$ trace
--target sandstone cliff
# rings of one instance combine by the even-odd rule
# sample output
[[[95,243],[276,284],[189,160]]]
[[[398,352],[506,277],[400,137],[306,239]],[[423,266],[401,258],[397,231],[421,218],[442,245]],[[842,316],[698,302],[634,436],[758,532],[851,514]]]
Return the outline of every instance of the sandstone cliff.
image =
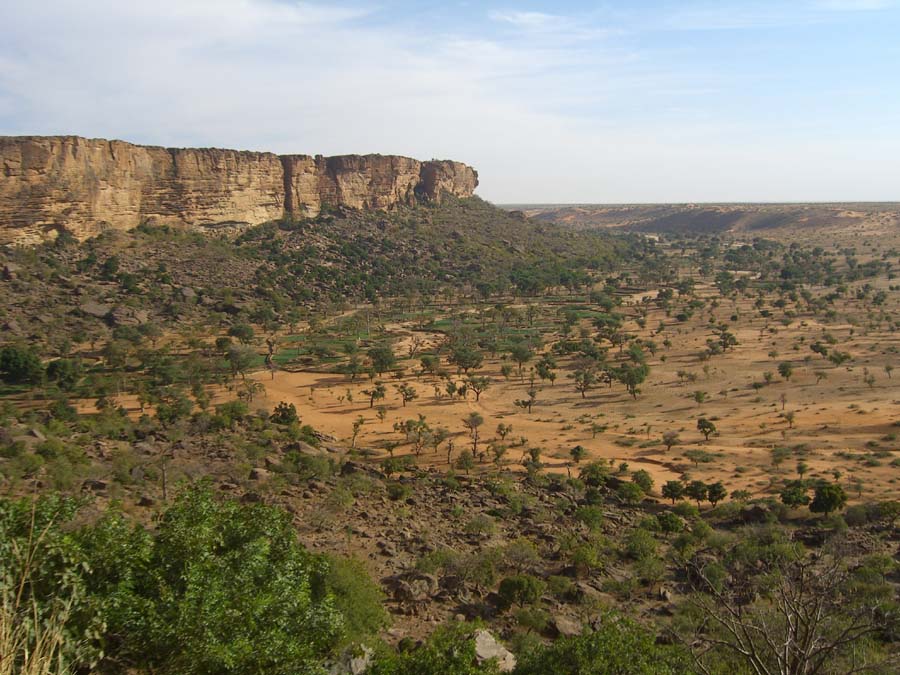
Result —
[[[342,206],[359,209],[385,209],[419,200],[439,201],[444,194],[470,197],[478,183],[476,171],[462,163],[446,161],[421,162],[407,157],[374,155],[329,157],[264,153],[216,149],[170,149],[135,145],[124,142],[66,136],[62,137],[0,137],[0,243],[33,244],[49,238],[63,227],[82,240],[107,229],[130,229],[144,222],[204,228],[258,224],[287,215],[315,216],[325,207]]]

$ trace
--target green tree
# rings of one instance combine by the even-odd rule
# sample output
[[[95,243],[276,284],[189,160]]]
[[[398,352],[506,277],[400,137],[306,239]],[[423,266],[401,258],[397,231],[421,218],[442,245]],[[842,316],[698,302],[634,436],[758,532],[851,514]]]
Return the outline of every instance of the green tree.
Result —
[[[374,406],[375,401],[384,399],[386,394],[387,390],[384,384],[376,381],[370,389],[361,392],[370,399],[370,409],[375,407]]]
[[[684,497],[685,493],[685,486],[681,481],[675,480],[669,480],[662,486],[662,496],[671,500],[673,504]]]
[[[491,382],[490,378],[483,376],[479,376],[475,377],[471,377],[466,379],[466,384],[469,389],[475,392],[476,396],[476,402],[480,401],[480,395],[489,388]]]
[[[717,503],[726,497],[728,493],[725,487],[721,481],[719,481],[708,485],[706,499],[710,502],[713,507],[716,507]]]
[[[520,376],[524,365],[533,357],[533,353],[530,347],[525,342],[519,342],[510,348],[510,357],[517,363]]]
[[[19,384],[36,385],[41,383],[44,373],[44,367],[39,357],[32,349],[13,345],[8,345],[0,348],[0,380],[9,384]]]
[[[641,469],[633,473],[632,478],[632,482],[636,484],[641,488],[643,492],[648,493],[652,490],[654,483],[653,479],[649,473],[645,470]]]
[[[371,347],[367,354],[373,369],[380,375],[389,370],[393,369],[396,365],[396,358],[390,344],[381,344]]]
[[[236,324],[230,327],[228,331],[228,335],[237,339],[242,345],[248,345],[253,342],[255,334],[253,328],[248,324],[243,323],[239,324]]]
[[[781,502],[790,507],[796,507],[808,505],[810,503],[810,499],[806,485],[801,481],[792,481],[786,485],[780,494]]]
[[[823,481],[815,487],[813,499],[809,506],[810,511],[827,515],[844,507],[847,501],[847,496],[843,488],[839,485]]]
[[[697,422],[697,428],[704,436],[708,442],[710,435],[716,432],[716,427],[713,422],[706,418],[700,418]]]
[[[685,495],[696,501],[699,509],[702,502],[707,499],[708,493],[708,488],[707,484],[699,480],[693,480],[685,488]]]
[[[476,412],[471,412],[467,417],[462,420],[463,424],[469,432],[472,442],[472,449],[473,455],[477,453],[477,448],[479,437],[479,430],[484,421],[483,416]]]
[[[56,383],[63,391],[72,391],[81,379],[83,372],[81,361],[77,359],[64,359],[52,360],[47,366],[46,372],[48,380]]]
[[[514,604],[520,607],[536,603],[540,598],[546,587],[545,583],[532,575],[522,574],[504,578],[501,582],[498,591],[502,606],[508,608]]]
[[[232,379],[240,374],[243,379],[246,379],[246,375],[249,370],[257,360],[257,353],[251,348],[240,345],[232,345],[228,350],[226,356],[231,372]]]
[[[471,370],[480,368],[484,358],[481,352],[468,345],[463,344],[454,348],[450,354],[448,360],[451,364],[455,365],[466,374]]]
[[[778,372],[786,381],[790,381],[791,377],[793,373],[793,367],[792,363],[788,362],[781,362],[778,366]]]
[[[570,449],[570,454],[574,462],[577,464],[583,459],[587,456],[587,452],[585,448],[581,445],[577,445]]]
[[[625,364],[614,370],[615,377],[624,385],[631,396],[635,399],[640,390],[639,386],[645,381],[649,374],[650,370],[649,366],[645,364]]]
[[[580,392],[582,399],[586,398],[586,394],[597,382],[597,377],[596,372],[592,366],[584,366],[574,371],[571,375],[575,382],[575,389]]]
[[[665,431],[662,437],[662,441],[666,448],[667,452],[671,451],[672,447],[680,443],[680,438],[679,434],[675,431]]]

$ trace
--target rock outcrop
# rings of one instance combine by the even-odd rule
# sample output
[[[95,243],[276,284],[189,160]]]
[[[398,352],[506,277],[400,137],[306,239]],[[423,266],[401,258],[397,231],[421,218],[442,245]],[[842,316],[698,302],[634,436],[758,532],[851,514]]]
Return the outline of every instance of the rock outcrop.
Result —
[[[446,194],[470,197],[478,183],[476,170],[461,163],[449,161],[420,161],[406,157],[374,155],[326,157],[210,149],[171,149],[71,136],[53,137],[0,137],[0,243],[34,244],[52,237],[63,228],[82,240],[107,229],[129,230],[143,223],[178,225],[202,229],[253,225],[286,216],[312,217],[327,207],[385,209],[419,200],[438,201]]]

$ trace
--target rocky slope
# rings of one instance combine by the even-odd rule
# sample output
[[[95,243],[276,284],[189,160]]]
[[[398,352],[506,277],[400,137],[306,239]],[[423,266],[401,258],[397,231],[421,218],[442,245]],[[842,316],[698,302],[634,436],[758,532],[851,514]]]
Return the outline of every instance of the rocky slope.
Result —
[[[0,137],[0,244],[33,244],[49,238],[63,227],[82,240],[106,229],[128,230],[142,223],[171,224],[200,228],[253,225],[286,216],[315,217],[323,208],[343,206],[358,209],[385,209],[419,200],[439,201],[444,193],[470,197],[478,183],[476,171],[462,163],[446,161],[421,162],[407,157],[374,155],[329,157],[248,152],[218,149],[173,149],[134,145],[126,142],[63,136],[59,137]]]

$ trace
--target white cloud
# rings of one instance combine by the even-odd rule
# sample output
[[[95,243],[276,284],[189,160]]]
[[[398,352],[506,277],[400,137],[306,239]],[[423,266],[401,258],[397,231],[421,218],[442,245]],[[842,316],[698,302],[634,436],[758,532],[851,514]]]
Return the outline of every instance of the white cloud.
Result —
[[[557,26],[564,21],[561,17],[545,13],[529,11],[491,11],[490,16],[493,20],[508,23],[521,28],[535,29],[533,28],[543,29],[549,27]]]
[[[894,135],[871,147],[865,143],[811,144],[803,137],[765,136],[742,121],[725,121],[696,101],[723,85],[705,73],[680,70],[664,58],[606,40],[609,28],[601,20],[536,13],[497,15],[491,25],[508,27],[500,33],[429,27],[414,31],[401,21],[387,21],[366,5],[297,3],[284,0],[157,0],[151,3],[98,0],[0,3],[0,133],[69,133],[167,145],[206,145],[287,152],[334,154],[376,152],[460,159],[480,169],[483,196],[499,201],[609,201],[745,199],[885,198],[895,189],[900,143]]]

